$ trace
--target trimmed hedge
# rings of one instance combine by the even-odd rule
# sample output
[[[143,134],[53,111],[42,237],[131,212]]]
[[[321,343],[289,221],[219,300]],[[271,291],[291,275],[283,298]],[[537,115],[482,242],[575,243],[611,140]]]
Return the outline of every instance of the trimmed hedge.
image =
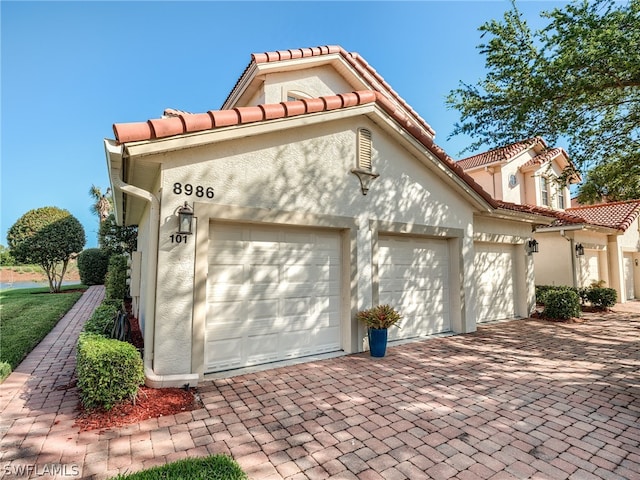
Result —
[[[104,300],[95,310],[90,318],[85,323],[83,327],[83,332],[96,334],[109,337],[113,328],[116,318],[122,302],[114,300]]]
[[[614,306],[617,300],[617,293],[615,289],[609,288],[592,288],[587,292],[586,296],[589,302],[595,307],[606,309]]]
[[[572,287],[566,286],[544,285],[536,285],[535,288],[536,302],[545,306],[546,302],[546,297],[549,292],[557,292],[572,291],[580,297],[578,290]]]
[[[613,307],[617,301],[617,294],[615,289],[602,287],[603,282],[595,282],[589,287],[583,287],[577,288],[565,286],[536,285],[535,290],[537,303],[541,304],[546,306],[547,300],[547,296],[549,292],[561,292],[572,291],[578,295],[581,305],[585,305],[588,301],[594,307],[604,309]]]
[[[549,290],[544,294],[545,306],[543,314],[545,317],[553,319],[568,319],[574,317],[579,317],[581,314],[580,302],[578,294],[571,289],[560,289],[556,290]]]
[[[127,278],[127,257],[124,255],[112,255],[109,260],[108,270],[105,285],[105,294],[107,299],[117,300],[122,301],[127,295],[127,286],[126,282]]]
[[[100,285],[104,284],[109,262],[109,256],[100,249],[98,248],[91,248],[83,251],[78,255],[77,262],[80,278],[82,283],[89,286],[94,285]]]
[[[79,338],[77,350],[77,383],[81,400],[85,408],[90,409],[100,407],[109,410],[117,403],[126,399],[135,399],[139,386],[144,383],[144,371],[143,362],[138,351],[132,344],[89,333],[82,333]]]

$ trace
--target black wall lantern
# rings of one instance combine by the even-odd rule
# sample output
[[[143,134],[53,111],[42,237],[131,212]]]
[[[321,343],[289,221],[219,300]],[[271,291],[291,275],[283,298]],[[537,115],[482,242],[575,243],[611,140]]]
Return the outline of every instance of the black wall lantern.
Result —
[[[178,223],[179,221],[178,230],[177,234],[192,234],[193,220],[193,211],[186,201],[185,201],[184,205],[178,211]]]
[[[584,254],[584,246],[580,243],[579,243],[575,245],[576,256],[583,256]]]
[[[526,245],[527,247],[527,252],[528,254],[537,253],[539,252],[537,240],[533,239],[529,239]]]

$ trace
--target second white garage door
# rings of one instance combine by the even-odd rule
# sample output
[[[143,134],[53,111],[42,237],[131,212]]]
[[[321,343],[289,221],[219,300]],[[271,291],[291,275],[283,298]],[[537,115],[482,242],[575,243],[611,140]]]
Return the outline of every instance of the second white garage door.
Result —
[[[396,236],[381,236],[379,240],[379,300],[381,304],[389,304],[399,310],[403,317],[400,323],[400,328],[392,327],[389,331],[389,340],[395,340],[409,338],[450,331],[449,286],[449,260],[447,240],[415,238]]]
[[[475,243],[475,260],[474,264],[476,281],[476,315],[478,323],[511,318],[515,318],[515,291],[514,284],[515,280],[514,269],[514,247],[509,245],[490,243]]]
[[[205,345],[206,372],[220,371],[337,350],[341,350],[340,317],[341,240],[338,233],[327,231],[272,227],[213,224],[210,229],[209,266],[207,289],[207,319]]]

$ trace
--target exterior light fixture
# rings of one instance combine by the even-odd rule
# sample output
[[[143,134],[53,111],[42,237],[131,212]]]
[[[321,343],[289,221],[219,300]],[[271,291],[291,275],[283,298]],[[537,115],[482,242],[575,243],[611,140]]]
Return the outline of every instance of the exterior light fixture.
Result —
[[[582,256],[585,254],[584,251],[584,246],[580,243],[579,243],[575,245],[576,256]]]
[[[529,239],[531,240],[528,240],[526,245],[527,251],[528,254],[537,253],[539,252],[538,244],[537,240],[533,239]]]
[[[361,190],[363,195],[367,195],[370,185],[372,181],[379,177],[379,174],[365,169],[354,168],[350,171],[354,174],[359,178],[361,186]]]
[[[184,205],[178,211],[178,234],[185,234],[189,235],[192,234],[193,220],[193,211],[186,201],[185,201]]]

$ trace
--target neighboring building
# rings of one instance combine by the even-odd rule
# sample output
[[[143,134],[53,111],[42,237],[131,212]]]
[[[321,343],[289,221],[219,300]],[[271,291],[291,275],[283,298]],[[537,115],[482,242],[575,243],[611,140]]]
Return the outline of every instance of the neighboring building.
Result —
[[[616,289],[621,302],[640,297],[640,248],[639,227],[640,201],[618,202],[586,206],[571,206],[569,184],[582,181],[577,174],[569,176],[566,186],[557,181],[566,167],[572,166],[570,159],[562,148],[549,148],[542,138],[533,138],[458,161],[458,165],[496,199],[549,209],[563,216],[550,225],[541,225],[536,227],[535,239],[539,242],[539,253],[535,254],[534,266],[536,285],[566,285],[580,287],[588,286],[595,282],[603,281],[605,285]]]
[[[353,353],[365,349],[366,330],[355,319],[357,310],[381,303],[390,303],[402,313],[401,328],[391,330],[391,340],[404,340],[447,332],[473,332],[478,322],[528,316],[534,307],[533,257],[526,251],[534,225],[551,224],[558,218],[544,209],[495,200],[434,143],[434,130],[359,56],[336,46],[255,54],[220,110],[194,114],[168,109],[163,118],[140,123],[114,124],[115,139],[104,142],[118,222],[139,225],[138,251],[132,257],[131,288],[135,311],[144,329],[146,382],[153,386],[195,384],[204,374],[331,352]],[[179,214],[186,204],[195,214],[193,234],[179,232]]]
[[[588,286],[595,282],[603,281],[606,286],[616,289],[619,302],[640,298],[640,269],[637,265],[640,261],[640,200],[608,203],[569,208],[566,213],[574,215],[580,220],[575,221],[558,220],[550,226],[537,228],[536,237],[540,245],[540,253],[535,260],[536,283],[551,285],[570,285],[580,287]]]

